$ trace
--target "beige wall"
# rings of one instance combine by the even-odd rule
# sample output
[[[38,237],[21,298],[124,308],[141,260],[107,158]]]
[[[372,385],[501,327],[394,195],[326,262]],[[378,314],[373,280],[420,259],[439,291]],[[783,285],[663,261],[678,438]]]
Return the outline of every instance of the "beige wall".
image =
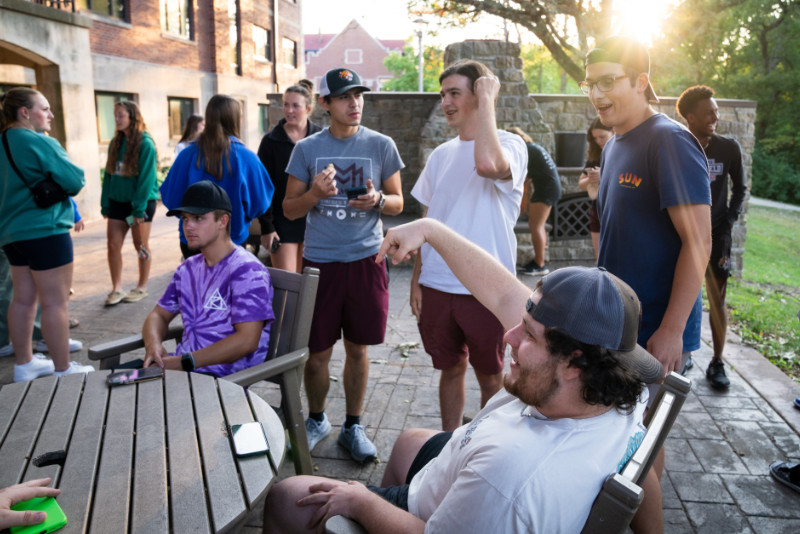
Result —
[[[61,141],[73,161],[84,169],[87,183],[83,191],[75,198],[82,215],[89,218],[99,216],[100,189],[96,142],[97,136],[92,85],[92,62],[89,45],[89,27],[92,21],[86,17],[58,11],[21,0],[0,0],[0,48],[7,46],[21,52],[30,63],[36,74],[36,87],[47,96],[54,111],[59,115],[53,135]]]

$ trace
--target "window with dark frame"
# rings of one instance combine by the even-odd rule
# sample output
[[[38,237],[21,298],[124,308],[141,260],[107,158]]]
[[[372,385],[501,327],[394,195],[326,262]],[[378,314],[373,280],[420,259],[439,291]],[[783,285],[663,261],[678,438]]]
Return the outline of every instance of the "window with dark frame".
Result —
[[[133,94],[128,93],[96,92],[95,95],[96,111],[99,143],[109,143],[116,133],[116,127],[114,117],[114,107],[116,103],[129,100],[135,100]]]
[[[177,140],[181,138],[185,125],[189,117],[195,112],[196,106],[196,99],[177,97],[168,97],[168,122],[170,139]]]
[[[259,116],[259,132],[263,135],[267,133],[270,127],[269,122],[269,104],[258,104]]]
[[[99,14],[119,19],[125,21],[129,20],[126,5],[126,0],[77,0],[76,6],[81,10],[87,10]]]
[[[165,33],[178,36],[187,39],[193,39],[193,9],[191,0],[160,0],[161,29]]]
[[[283,62],[284,64],[292,67],[297,68],[298,65],[297,60],[297,42],[293,40],[286,37],[282,37]]]
[[[253,40],[255,48],[255,57],[263,59],[267,61],[272,61],[272,53],[271,49],[272,41],[272,35],[271,30],[259,26],[253,25]]]
[[[242,59],[241,36],[241,12],[239,0],[228,0],[229,37],[229,41],[231,46],[231,64],[236,75],[242,75]]]

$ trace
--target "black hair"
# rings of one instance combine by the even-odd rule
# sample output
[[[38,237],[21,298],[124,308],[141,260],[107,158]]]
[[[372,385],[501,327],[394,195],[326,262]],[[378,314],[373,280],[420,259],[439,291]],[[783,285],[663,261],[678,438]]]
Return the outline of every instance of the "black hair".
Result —
[[[697,85],[688,88],[681,94],[676,103],[676,108],[679,114],[682,118],[686,119],[687,115],[695,110],[697,103],[703,100],[712,98],[715,93],[713,89],[704,85]]]
[[[545,330],[545,338],[548,349],[552,356],[569,361],[569,366],[579,368],[582,385],[582,397],[586,404],[612,406],[620,412],[628,414],[633,412],[643,388],[641,380],[619,361],[618,357],[609,351],[598,346],[585,344],[573,338],[560,329],[547,326]],[[572,355],[577,352],[577,356]]]

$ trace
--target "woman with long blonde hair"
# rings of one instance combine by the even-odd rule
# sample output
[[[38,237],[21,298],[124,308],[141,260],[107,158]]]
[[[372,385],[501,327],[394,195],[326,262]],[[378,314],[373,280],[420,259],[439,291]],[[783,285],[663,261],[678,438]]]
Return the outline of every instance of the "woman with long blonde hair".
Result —
[[[101,197],[101,213],[107,220],[107,237],[108,259],[112,285],[112,289],[105,302],[106,307],[123,302],[136,302],[146,297],[151,261],[149,235],[158,197],[157,178],[157,154],[155,144],[147,129],[138,105],[132,101],[122,101],[115,104],[114,115],[117,132],[109,146]],[[129,228],[137,254],[139,275],[137,286],[125,294],[122,290],[122,247]]]

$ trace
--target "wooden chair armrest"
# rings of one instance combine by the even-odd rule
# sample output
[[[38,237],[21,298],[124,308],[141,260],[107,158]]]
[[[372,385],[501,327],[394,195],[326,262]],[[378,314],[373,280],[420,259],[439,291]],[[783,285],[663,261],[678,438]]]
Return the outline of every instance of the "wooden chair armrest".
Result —
[[[367,534],[367,532],[360,524],[353,520],[343,516],[334,516],[329,518],[325,525],[325,530],[326,534]]]
[[[644,497],[643,489],[619,474],[614,473],[606,479],[600,492],[591,509],[590,514],[580,534],[622,534],[626,532],[629,525]]]
[[[309,353],[309,349],[305,347],[243,370],[224,377],[223,378],[233,382],[241,386],[249,386],[259,381],[279,375],[289,370],[295,369],[302,366],[308,358]]]
[[[95,346],[88,349],[88,356],[90,360],[101,362],[100,369],[107,369],[119,364],[120,355],[144,347],[144,343],[141,335],[137,334],[124,338],[103,343]],[[171,326],[168,330],[164,340],[181,339],[183,332],[183,326]]]

